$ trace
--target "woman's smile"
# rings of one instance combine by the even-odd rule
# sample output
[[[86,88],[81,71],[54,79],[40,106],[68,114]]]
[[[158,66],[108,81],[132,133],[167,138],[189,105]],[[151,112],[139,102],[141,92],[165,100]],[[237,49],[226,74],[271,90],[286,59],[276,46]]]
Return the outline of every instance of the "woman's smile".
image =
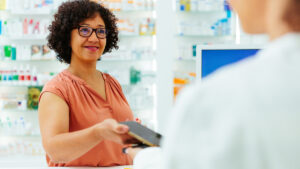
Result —
[[[85,48],[92,52],[96,52],[99,48],[98,46],[84,46],[84,48]]]

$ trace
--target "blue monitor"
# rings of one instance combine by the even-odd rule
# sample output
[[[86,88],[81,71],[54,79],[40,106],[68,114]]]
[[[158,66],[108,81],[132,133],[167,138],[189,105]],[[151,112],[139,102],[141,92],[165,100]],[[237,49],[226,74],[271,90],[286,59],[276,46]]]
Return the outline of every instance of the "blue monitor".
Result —
[[[199,61],[197,61],[197,75],[201,74],[201,78],[204,78],[208,76],[220,68],[240,61],[246,58],[254,56],[259,50],[258,48],[212,48],[210,47],[209,49],[201,48],[200,55],[199,59],[201,59],[199,63]]]

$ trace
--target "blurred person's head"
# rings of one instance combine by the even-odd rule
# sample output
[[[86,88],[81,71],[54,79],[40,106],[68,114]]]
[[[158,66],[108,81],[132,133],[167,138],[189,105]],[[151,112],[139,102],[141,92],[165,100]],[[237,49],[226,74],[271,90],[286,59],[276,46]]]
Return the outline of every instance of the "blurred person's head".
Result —
[[[62,3],[57,12],[54,16],[54,19],[49,27],[50,33],[48,37],[48,43],[49,47],[55,51],[57,55],[58,60],[66,63],[70,64],[73,56],[82,61],[95,61],[100,60],[101,55],[111,51],[118,48],[117,41],[118,43],[118,30],[116,24],[117,19],[108,9],[97,3],[93,1],[87,0],[73,0]]]
[[[300,0],[228,0],[231,6],[237,13],[240,19],[242,27],[246,33],[254,34],[267,33],[271,38],[275,38],[283,34],[290,32],[300,32]]]

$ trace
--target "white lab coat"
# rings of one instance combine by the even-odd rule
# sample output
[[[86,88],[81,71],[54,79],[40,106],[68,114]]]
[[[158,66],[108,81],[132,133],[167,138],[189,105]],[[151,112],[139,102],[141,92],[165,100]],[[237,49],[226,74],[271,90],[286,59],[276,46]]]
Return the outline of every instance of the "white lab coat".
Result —
[[[300,169],[300,34],[287,34],[271,43],[255,57],[231,66],[226,67],[218,71],[206,79],[202,84],[196,83],[183,91],[177,100],[174,110],[171,114],[162,149],[156,148],[149,148],[139,152],[134,160],[134,169]]]

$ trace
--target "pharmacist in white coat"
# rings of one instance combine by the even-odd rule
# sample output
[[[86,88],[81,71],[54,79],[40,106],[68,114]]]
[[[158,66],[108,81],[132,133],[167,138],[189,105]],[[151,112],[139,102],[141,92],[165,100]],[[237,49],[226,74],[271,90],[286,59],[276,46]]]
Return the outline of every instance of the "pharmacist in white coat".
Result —
[[[200,84],[195,84],[187,88],[178,98],[168,126],[162,148],[156,148],[136,149],[128,148],[127,152],[134,158],[134,169],[141,169],[300,169],[300,163],[300,0],[230,0],[230,4],[239,15],[244,30],[249,33],[267,33],[270,38],[270,44],[255,57],[220,70]]]

